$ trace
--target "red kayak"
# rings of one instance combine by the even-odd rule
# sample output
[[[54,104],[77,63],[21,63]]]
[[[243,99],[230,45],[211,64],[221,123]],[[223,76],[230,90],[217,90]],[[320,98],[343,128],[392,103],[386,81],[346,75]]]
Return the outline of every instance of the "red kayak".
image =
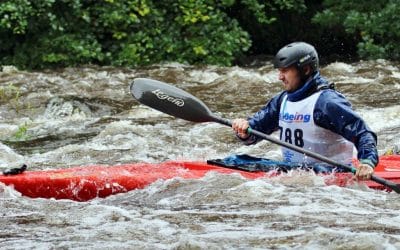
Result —
[[[12,187],[23,195],[32,198],[44,198],[67,199],[78,201],[86,201],[98,197],[106,197],[110,195],[129,191],[135,189],[144,187],[160,179],[170,179],[175,177],[188,178],[200,178],[209,172],[213,171],[224,174],[238,173],[246,178],[253,179],[263,177],[270,177],[278,174],[275,172],[248,172],[240,170],[226,168],[201,162],[177,161],[171,161],[162,163],[144,163],[128,164],[113,166],[100,166],[96,165],[53,170],[35,171],[27,171],[20,174],[6,176],[0,174],[0,182]],[[400,183],[400,155],[391,155],[389,156],[381,156],[379,165],[375,168],[375,175],[386,179],[396,183]],[[352,173],[337,173],[326,176],[325,180],[327,185],[333,185],[344,186],[348,185],[352,178]],[[383,190],[387,188],[382,185],[372,181],[365,181],[365,184],[371,188]]]

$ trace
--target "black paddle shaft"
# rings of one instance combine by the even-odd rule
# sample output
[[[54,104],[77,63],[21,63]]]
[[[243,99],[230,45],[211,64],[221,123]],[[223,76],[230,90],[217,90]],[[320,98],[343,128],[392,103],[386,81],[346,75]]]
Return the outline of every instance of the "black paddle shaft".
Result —
[[[160,81],[144,78],[136,78],[132,83],[130,87],[131,95],[141,103],[162,112],[188,121],[197,122],[216,122],[231,127],[232,123],[231,121],[214,115],[204,103],[192,95],[185,91],[173,86]],[[281,141],[271,136],[256,130],[249,128],[247,132],[279,145],[327,163],[333,166],[339,166],[352,172],[355,173],[355,168],[332,160],[319,154],[309,151],[286,142]],[[388,187],[398,193],[400,193],[400,185],[389,181],[375,175],[372,175],[371,180]]]

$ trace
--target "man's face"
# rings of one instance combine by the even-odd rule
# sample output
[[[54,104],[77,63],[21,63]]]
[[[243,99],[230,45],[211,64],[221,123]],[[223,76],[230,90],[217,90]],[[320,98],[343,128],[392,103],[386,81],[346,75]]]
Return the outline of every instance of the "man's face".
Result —
[[[297,90],[301,83],[301,80],[299,72],[295,66],[289,66],[291,67],[283,68],[279,68],[279,80],[281,80],[283,84],[284,89],[288,92],[293,92],[296,90]]]

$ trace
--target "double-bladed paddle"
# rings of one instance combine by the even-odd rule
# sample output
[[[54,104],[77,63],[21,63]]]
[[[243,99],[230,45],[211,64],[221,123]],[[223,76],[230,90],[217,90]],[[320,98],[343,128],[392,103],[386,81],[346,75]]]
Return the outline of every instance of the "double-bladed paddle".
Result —
[[[203,102],[187,92],[178,88],[160,81],[144,78],[136,78],[132,83],[130,87],[131,95],[141,103],[162,112],[188,121],[197,122],[215,122],[232,127],[232,121],[219,117],[212,113],[208,107]],[[309,151],[286,142],[281,141],[271,136],[250,128],[249,128],[247,132],[279,145],[327,163],[333,166],[339,166],[353,173],[357,172],[355,168],[332,160],[319,154]],[[371,179],[372,180],[387,187],[400,194],[400,185],[372,174]]]

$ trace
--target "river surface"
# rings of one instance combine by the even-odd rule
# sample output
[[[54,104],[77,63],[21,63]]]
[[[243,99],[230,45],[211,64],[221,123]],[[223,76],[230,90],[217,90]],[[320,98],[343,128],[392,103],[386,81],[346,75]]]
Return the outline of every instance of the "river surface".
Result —
[[[398,194],[372,190],[359,184],[344,188],[323,185],[322,177],[301,171],[270,179],[247,180],[237,175],[208,174],[204,178],[193,180],[173,179],[166,181],[158,181],[143,189],[87,202],[76,202],[65,200],[32,199],[22,196],[11,188],[0,184],[0,249],[283,249],[400,249],[400,200]],[[194,67],[177,64],[166,64],[137,69],[102,67],[85,67],[35,72],[20,71],[10,66],[4,66],[0,75],[0,170],[26,163],[30,170],[65,168],[78,165],[101,164],[112,165],[137,162],[159,162],[167,160],[203,160],[241,153],[276,159],[280,157],[280,147],[265,141],[253,146],[243,146],[237,141],[228,127],[213,123],[193,123],[177,119],[141,105],[130,96],[129,84],[135,77],[147,77],[170,83],[191,93],[203,101],[214,113],[226,118],[247,117],[254,113],[281,89],[277,73],[269,61],[262,66],[244,67]],[[354,108],[378,135],[378,147],[380,155],[395,145],[400,145],[400,64],[377,59],[350,64],[337,62],[322,67],[322,74],[336,83],[338,90],[348,97]]]

